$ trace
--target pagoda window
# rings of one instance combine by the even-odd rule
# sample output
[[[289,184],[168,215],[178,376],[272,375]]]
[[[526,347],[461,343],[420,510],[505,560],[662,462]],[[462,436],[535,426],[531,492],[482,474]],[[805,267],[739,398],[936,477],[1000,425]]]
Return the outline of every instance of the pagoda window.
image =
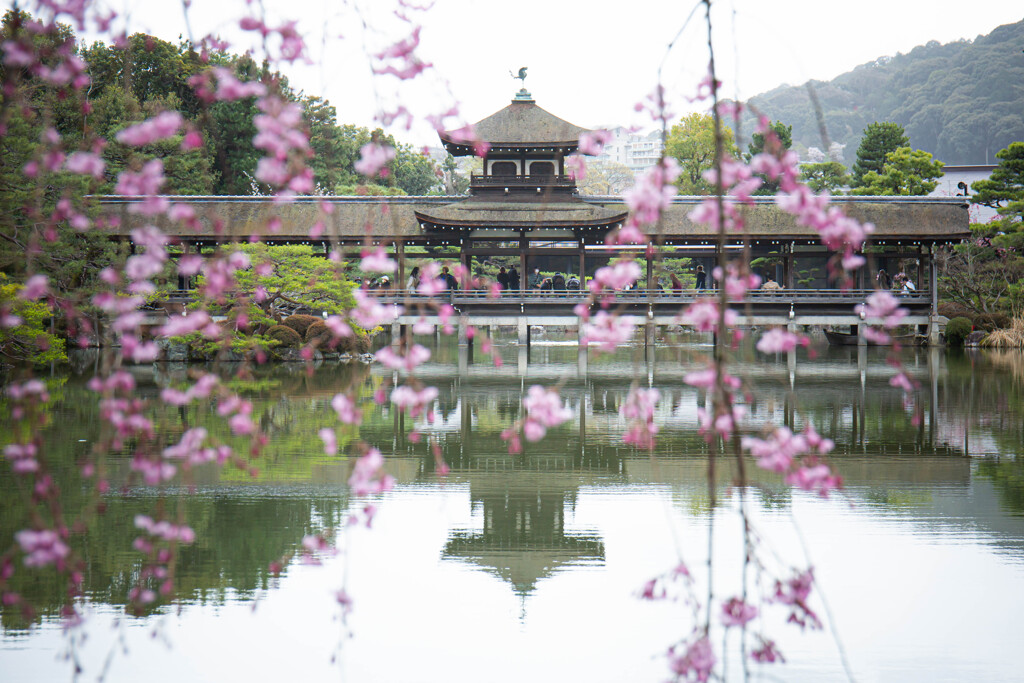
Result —
[[[555,175],[555,167],[552,161],[533,161],[529,167],[529,175]]]
[[[496,161],[491,164],[491,175],[498,176],[513,176],[517,175],[518,169],[517,163],[513,161]]]

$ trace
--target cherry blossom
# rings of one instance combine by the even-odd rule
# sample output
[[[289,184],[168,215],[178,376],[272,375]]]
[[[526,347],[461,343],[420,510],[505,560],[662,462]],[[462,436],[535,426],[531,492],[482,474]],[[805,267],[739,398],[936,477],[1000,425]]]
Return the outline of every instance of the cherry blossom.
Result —
[[[593,130],[595,131],[585,132],[580,135],[578,149],[581,154],[596,156],[601,154],[605,145],[613,139],[612,133],[607,130]]]
[[[331,405],[341,422],[354,425],[360,424],[362,419],[362,411],[356,407],[356,403],[348,396],[344,394],[337,394],[332,398]]]
[[[538,441],[544,437],[548,428],[557,426],[571,419],[573,414],[567,405],[563,404],[558,393],[539,385],[530,386],[527,396],[523,400],[526,416],[523,425],[524,436],[531,442]]]
[[[701,683],[708,682],[717,660],[707,636],[703,636],[692,643],[681,654],[675,647],[669,651],[669,668],[675,675],[692,679]]]
[[[387,171],[386,165],[395,158],[396,152],[394,148],[386,145],[382,145],[372,142],[363,146],[360,151],[360,159],[353,165],[356,172],[368,177],[374,177],[378,175],[386,175]]]
[[[632,339],[636,324],[636,319],[632,316],[615,316],[603,311],[599,311],[590,322],[584,324],[581,339],[582,344],[594,346],[601,351],[612,352],[618,347]]]
[[[722,604],[722,609],[721,620],[726,627],[741,627],[754,619],[758,615],[758,611],[757,607],[748,604],[738,597],[733,597]]]
[[[391,402],[397,406],[400,410],[404,410],[412,417],[418,417],[437,397],[439,392],[436,387],[427,387],[418,391],[408,386],[404,385],[395,388],[392,392],[391,397]]]
[[[757,350],[766,354],[786,352],[794,350],[798,346],[805,346],[810,342],[806,337],[789,332],[783,328],[779,327],[775,327],[763,334],[756,345]]]
[[[134,146],[143,146],[160,140],[175,135],[184,123],[182,115],[176,111],[165,111],[152,118],[141,123],[130,126],[117,133],[114,137],[121,143]]]
[[[426,348],[421,345],[417,344],[411,347],[404,356],[397,354],[389,347],[384,347],[375,354],[375,358],[384,365],[389,368],[397,370],[403,370],[406,372],[411,372],[419,365],[427,361],[431,356],[431,352]]]
[[[371,272],[394,273],[397,269],[397,263],[389,257],[383,247],[379,247],[372,251],[363,250],[360,265],[360,269],[367,272]]]
[[[641,276],[641,268],[634,260],[623,260],[612,265],[599,268],[590,282],[589,286],[592,292],[597,293],[604,287],[614,290],[621,290],[632,286]]]
[[[361,287],[352,292],[358,306],[350,311],[351,318],[362,328],[370,330],[393,321],[402,313],[402,307],[395,304],[389,305],[381,304],[365,292]]]
[[[657,222],[665,210],[670,206],[672,199],[677,193],[677,188],[673,183],[680,173],[680,167],[674,158],[666,157],[645,172],[638,180],[634,187],[622,195],[631,212],[640,224],[652,224]]]
[[[49,529],[41,530],[23,530],[15,533],[15,538],[25,555],[24,562],[25,566],[35,568],[48,566],[52,564],[61,567],[71,551],[56,531]]]
[[[380,451],[374,448],[369,448],[365,454],[356,460],[352,474],[349,479],[348,483],[354,495],[362,496],[385,492],[394,487],[394,478],[382,472],[384,461]]]

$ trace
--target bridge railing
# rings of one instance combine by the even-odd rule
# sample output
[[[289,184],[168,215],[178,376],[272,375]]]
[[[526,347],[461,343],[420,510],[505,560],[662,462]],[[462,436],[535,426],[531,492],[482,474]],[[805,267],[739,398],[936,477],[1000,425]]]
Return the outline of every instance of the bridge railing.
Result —
[[[587,297],[587,292],[578,290],[549,290],[503,291],[499,297],[492,297],[489,290],[465,290],[447,291],[432,297],[421,295],[414,290],[386,289],[372,292],[380,299],[390,302],[437,300],[466,305],[499,305],[503,304],[562,305],[584,301]],[[801,304],[840,304],[851,305],[863,302],[878,290],[872,289],[778,289],[778,290],[750,290],[741,300],[733,301],[733,305],[786,303]],[[706,289],[702,290],[688,289],[673,291],[662,289],[649,289],[637,288],[616,293],[616,302],[639,305],[648,303],[663,304],[675,304],[692,302],[700,298],[717,298],[717,290]],[[892,292],[905,305],[928,305],[931,300],[930,293],[926,289],[913,292]]]

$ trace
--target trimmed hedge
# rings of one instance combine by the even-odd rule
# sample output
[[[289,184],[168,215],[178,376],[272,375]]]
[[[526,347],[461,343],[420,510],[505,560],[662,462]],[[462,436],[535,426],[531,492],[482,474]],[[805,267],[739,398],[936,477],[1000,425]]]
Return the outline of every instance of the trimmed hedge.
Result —
[[[973,328],[971,320],[965,317],[955,317],[948,322],[945,329],[945,335],[947,344],[951,346],[962,346],[966,337],[972,332]]]
[[[293,348],[297,347],[302,343],[302,339],[298,332],[291,327],[283,325],[275,325],[268,329],[266,333],[270,338],[279,342],[280,346],[288,348]]]
[[[282,325],[289,327],[297,333],[301,339],[305,337],[310,326],[318,322],[322,322],[321,318],[316,316],[299,314],[293,314],[284,319]]]

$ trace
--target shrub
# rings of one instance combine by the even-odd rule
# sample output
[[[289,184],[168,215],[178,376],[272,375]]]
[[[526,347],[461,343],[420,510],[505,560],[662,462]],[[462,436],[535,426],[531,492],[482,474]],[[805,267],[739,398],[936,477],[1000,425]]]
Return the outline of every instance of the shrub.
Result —
[[[300,340],[305,337],[309,327],[315,323],[323,321],[319,317],[310,315],[294,314],[286,318],[281,324],[284,325],[298,333]]]
[[[298,332],[292,328],[284,325],[275,325],[267,330],[266,335],[275,341],[279,342],[280,346],[290,348],[298,347],[302,343],[302,339]]]
[[[1012,327],[1012,321],[1008,315],[1000,313],[991,313],[989,314],[978,314],[973,317],[973,321],[975,326],[988,332],[991,332],[998,329],[1006,329]]]
[[[951,346],[962,346],[966,337],[972,332],[973,326],[971,320],[965,317],[957,317],[950,320],[946,325],[945,334],[947,343]]]
[[[308,326],[305,333],[304,340],[307,345],[314,344],[319,348],[325,347],[329,343],[333,335],[323,320],[319,320]]]

